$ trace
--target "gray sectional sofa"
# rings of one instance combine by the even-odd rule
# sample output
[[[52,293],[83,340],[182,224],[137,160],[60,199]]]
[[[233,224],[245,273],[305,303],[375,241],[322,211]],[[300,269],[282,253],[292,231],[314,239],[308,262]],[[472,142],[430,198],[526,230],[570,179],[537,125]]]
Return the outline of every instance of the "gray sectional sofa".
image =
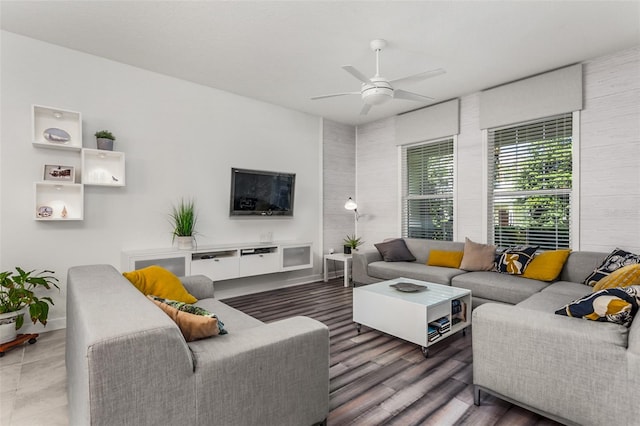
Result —
[[[465,243],[405,239],[407,246],[416,258],[416,262],[384,262],[376,250],[358,252],[353,255],[353,277],[356,284],[366,284],[401,276],[471,289],[474,308],[472,318],[474,401],[479,406],[482,402],[482,393],[486,392],[566,424],[590,425],[621,424],[640,424],[640,406],[636,401],[640,390],[640,320],[635,320],[629,328],[617,324],[582,320],[556,315],[555,311],[570,302],[591,293],[592,288],[581,283],[604,260],[608,253],[584,252],[577,251],[571,253],[557,281],[550,283],[492,272],[472,272],[426,265],[430,250],[462,251]]]
[[[71,425],[149,425],[172,424],[240,425],[308,425],[324,423],[328,412],[329,370],[329,335],[326,325],[307,317],[296,317],[267,324],[236,310],[213,298],[213,282],[204,276],[181,279],[187,290],[200,300],[195,304],[217,314],[224,323],[228,334],[187,343],[174,321],[126,280],[116,269],[109,265],[75,266],[68,270],[67,292],[66,364],[68,383],[69,417]]]
[[[557,281],[552,283],[525,278],[515,275],[502,274],[488,271],[479,271],[469,272],[459,269],[426,265],[431,250],[454,251],[464,251],[464,243],[457,242],[404,238],[406,245],[417,260],[410,262],[385,262],[379,252],[374,249],[357,251],[353,255],[352,268],[353,280],[356,285],[368,284],[401,277],[410,278],[468,289],[472,291],[473,308],[487,302],[497,302],[511,304],[517,304],[542,291],[557,292],[571,296],[580,297],[590,292],[592,288],[580,283],[602,262],[608,253],[576,251],[571,253]]]

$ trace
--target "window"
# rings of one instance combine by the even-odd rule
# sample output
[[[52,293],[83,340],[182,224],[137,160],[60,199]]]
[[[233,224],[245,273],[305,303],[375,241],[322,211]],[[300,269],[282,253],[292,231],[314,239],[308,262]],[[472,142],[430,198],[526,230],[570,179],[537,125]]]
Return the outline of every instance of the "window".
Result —
[[[505,247],[517,245],[539,245],[541,249],[569,248],[571,243],[572,151],[573,113],[567,113],[562,115],[512,127],[488,130],[488,202],[489,240],[499,247]]]
[[[454,174],[454,144],[453,137],[449,139],[409,146],[402,148],[402,192],[403,196],[402,205],[402,233],[404,237],[453,241],[453,196]]]

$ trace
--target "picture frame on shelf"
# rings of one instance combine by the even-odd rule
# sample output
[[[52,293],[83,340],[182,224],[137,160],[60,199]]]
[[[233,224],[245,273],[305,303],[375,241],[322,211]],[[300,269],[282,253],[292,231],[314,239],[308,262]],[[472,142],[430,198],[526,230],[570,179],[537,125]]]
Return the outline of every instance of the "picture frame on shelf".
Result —
[[[75,183],[75,169],[73,166],[53,165],[44,165],[43,181],[51,181],[64,182]]]

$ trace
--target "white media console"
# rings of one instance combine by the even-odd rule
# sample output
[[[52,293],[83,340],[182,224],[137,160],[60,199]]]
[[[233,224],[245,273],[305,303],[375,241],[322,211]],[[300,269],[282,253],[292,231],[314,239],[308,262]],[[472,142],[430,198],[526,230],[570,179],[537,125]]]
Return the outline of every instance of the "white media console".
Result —
[[[122,271],[130,271],[152,265],[159,265],[171,271],[178,276],[195,275],[201,274],[207,276],[214,281],[218,281],[265,274],[312,268],[313,262],[312,243],[302,242],[275,242],[271,243],[253,243],[237,245],[209,246],[201,246],[191,250],[180,250],[173,248],[122,251]]]

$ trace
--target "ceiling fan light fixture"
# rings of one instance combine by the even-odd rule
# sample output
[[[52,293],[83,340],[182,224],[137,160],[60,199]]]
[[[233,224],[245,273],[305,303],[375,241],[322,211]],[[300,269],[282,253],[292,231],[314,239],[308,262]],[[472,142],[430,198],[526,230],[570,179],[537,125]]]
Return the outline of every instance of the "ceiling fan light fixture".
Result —
[[[379,105],[385,103],[393,98],[393,89],[389,86],[390,87],[385,87],[366,85],[362,90],[361,94],[363,102],[370,105]]]

